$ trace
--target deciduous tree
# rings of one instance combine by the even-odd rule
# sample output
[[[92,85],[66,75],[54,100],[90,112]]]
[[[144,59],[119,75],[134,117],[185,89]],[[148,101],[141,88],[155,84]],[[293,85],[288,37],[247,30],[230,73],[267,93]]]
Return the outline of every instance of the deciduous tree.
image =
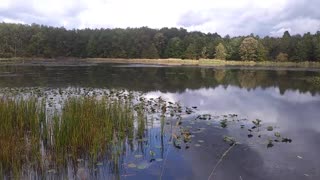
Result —
[[[226,58],[226,54],[227,56],[226,50],[223,44],[221,43],[220,43],[216,46],[215,51],[215,57],[216,59],[225,60]]]

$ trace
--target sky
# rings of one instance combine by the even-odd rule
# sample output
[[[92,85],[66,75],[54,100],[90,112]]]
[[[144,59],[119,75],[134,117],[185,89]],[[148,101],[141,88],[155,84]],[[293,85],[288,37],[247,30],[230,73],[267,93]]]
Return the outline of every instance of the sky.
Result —
[[[206,33],[217,33],[223,36],[228,35],[234,36],[254,34],[262,36],[282,36],[284,31],[288,31],[292,34],[302,34],[308,32],[315,33],[320,30],[320,0],[0,0],[0,22],[20,23],[29,24],[35,23],[40,24],[59,27],[63,26],[68,29],[99,28],[116,28],[139,27],[146,26],[159,29],[163,27],[181,27],[191,31],[200,31]]]

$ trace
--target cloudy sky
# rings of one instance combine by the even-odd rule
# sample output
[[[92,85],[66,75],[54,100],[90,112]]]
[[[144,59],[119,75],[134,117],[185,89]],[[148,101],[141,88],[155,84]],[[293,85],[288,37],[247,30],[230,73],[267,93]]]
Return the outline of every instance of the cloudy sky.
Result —
[[[4,22],[25,23],[29,24],[34,23],[56,26],[63,26],[69,29],[74,28],[119,28],[148,26],[152,28],[171,27],[182,27],[191,31],[195,30],[205,32],[217,32],[222,35],[246,35],[252,33],[264,36],[265,35],[278,36],[287,30],[292,34],[310,32],[314,33],[320,29],[320,0],[0,0],[0,21]]]

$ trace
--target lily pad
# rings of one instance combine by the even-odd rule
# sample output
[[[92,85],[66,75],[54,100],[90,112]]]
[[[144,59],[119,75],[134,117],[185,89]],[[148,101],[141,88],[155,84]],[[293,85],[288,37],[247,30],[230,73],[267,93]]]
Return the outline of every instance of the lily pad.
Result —
[[[56,170],[55,169],[51,169],[46,172],[50,173],[56,173]]]
[[[140,154],[138,154],[133,157],[138,158],[142,158],[144,156]]]
[[[156,161],[159,162],[163,161],[163,159],[161,158],[156,158]]]
[[[78,162],[83,162],[85,160],[81,159],[77,159]]]
[[[275,132],[274,135],[279,138],[280,137],[281,137],[280,133],[279,132]]]
[[[196,147],[200,147],[202,145],[198,144],[195,144]]]
[[[137,166],[137,165],[133,163],[129,163],[128,166],[130,168],[136,168]]]
[[[220,125],[222,128],[226,128],[227,126],[227,119],[222,120],[220,121]]]
[[[155,156],[156,153],[155,152],[150,150],[150,154],[151,156]]]
[[[100,166],[104,165],[103,164],[102,162],[99,162],[95,165]]]
[[[271,139],[268,140],[267,148],[270,148],[274,146],[273,144],[273,140]]]
[[[198,140],[199,143],[204,143],[204,140]]]
[[[140,164],[136,167],[139,169],[146,169],[148,166],[148,164],[144,162]]]
[[[267,129],[269,131],[273,131],[273,127],[272,126],[268,126]]]
[[[234,145],[232,144],[236,143],[236,141],[234,137],[229,136],[225,136],[224,135],[223,140],[231,145]]]
[[[289,143],[293,142],[292,141],[291,139],[287,138],[282,138],[282,142]]]

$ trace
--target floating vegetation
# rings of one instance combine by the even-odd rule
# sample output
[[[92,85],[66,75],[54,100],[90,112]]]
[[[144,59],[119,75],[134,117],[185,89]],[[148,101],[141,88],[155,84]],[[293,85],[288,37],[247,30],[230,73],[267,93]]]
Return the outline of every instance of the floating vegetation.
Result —
[[[276,132],[274,133],[275,137],[280,138],[281,136],[279,132]]]
[[[255,129],[256,127],[260,127],[261,125],[262,120],[258,119],[254,120],[252,122],[255,126],[251,129]]]
[[[157,154],[155,152],[150,150],[150,152],[149,150],[150,156],[155,156]]]
[[[139,154],[134,156],[136,158],[142,158],[144,156]]]
[[[268,148],[270,148],[274,146],[273,141],[272,139],[268,139],[267,149]]]
[[[129,163],[127,166],[130,168],[136,168],[137,166],[137,165],[133,163]]]
[[[292,139],[288,138],[282,138],[282,142],[287,143],[291,143],[292,141]]]
[[[161,158],[156,158],[156,161],[159,162],[163,161],[163,159]]]
[[[195,119],[204,120],[211,120],[211,114],[205,114],[197,116],[197,118]]]
[[[150,165],[148,163],[144,162],[140,163],[138,166],[137,164],[137,168],[143,170],[141,169],[145,169]]]
[[[76,90],[77,94],[59,88],[51,93],[43,92],[38,89],[26,96],[20,96],[16,93],[15,98],[1,97],[0,102],[0,117],[2,121],[0,125],[0,172],[18,178],[25,164],[30,164],[35,172],[40,174],[44,172],[55,174],[59,172],[67,163],[86,164],[95,171],[105,166],[111,167],[112,172],[120,174],[123,167],[143,169],[147,168],[154,163],[163,163],[161,174],[163,173],[166,160],[171,146],[179,151],[186,150],[193,146],[200,150],[206,141],[200,139],[194,140],[195,134],[217,130],[227,132],[224,128],[232,128],[237,127],[243,129],[248,126],[248,136],[252,140],[259,140],[265,142],[267,137],[267,148],[273,147],[276,143],[292,143],[291,138],[281,137],[279,132],[275,132],[273,136],[263,131],[273,131],[273,126],[263,126],[262,121],[258,119],[251,122],[246,119],[240,119],[237,114],[231,114],[216,116],[209,114],[192,114],[200,111],[198,107],[184,107],[180,103],[165,101],[162,97],[148,99],[139,93],[128,92],[124,90],[96,91],[90,88]],[[223,140],[233,148],[236,144],[240,144],[241,137],[223,136]],[[129,163],[124,166],[124,157],[129,157]],[[224,153],[223,158],[232,149],[228,148],[227,153]],[[155,125],[157,130],[150,132]]]
[[[236,143],[236,141],[234,137],[226,136],[225,137],[224,135],[223,140],[229,144],[231,145],[229,146],[231,146]]]
[[[268,126],[267,129],[269,131],[273,131],[273,127],[272,126]]]
[[[222,128],[226,128],[227,126],[227,119],[224,119],[220,121],[220,125]]]

